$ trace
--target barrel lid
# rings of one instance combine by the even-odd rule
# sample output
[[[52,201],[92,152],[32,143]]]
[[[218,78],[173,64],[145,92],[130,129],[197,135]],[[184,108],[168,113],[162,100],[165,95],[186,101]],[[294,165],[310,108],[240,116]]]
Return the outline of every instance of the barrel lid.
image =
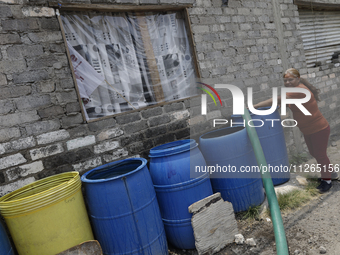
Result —
[[[198,146],[195,140],[193,139],[188,139],[184,140],[180,140],[172,142],[157,146],[151,149],[149,155],[150,158],[155,157],[169,156],[191,150],[192,149]]]

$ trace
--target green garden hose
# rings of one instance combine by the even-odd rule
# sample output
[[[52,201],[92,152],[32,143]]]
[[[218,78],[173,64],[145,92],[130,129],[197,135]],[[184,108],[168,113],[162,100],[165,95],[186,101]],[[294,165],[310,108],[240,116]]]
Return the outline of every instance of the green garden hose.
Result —
[[[262,165],[267,167],[264,169],[268,169],[266,160],[259,140],[255,127],[247,125],[249,120],[252,120],[247,109],[243,116],[248,134],[250,140],[257,160],[258,165],[261,169],[261,174],[269,206],[273,225],[276,245],[277,255],[289,255],[288,247],[284,228],[280,210],[274,188],[270,173],[267,171],[263,171]]]

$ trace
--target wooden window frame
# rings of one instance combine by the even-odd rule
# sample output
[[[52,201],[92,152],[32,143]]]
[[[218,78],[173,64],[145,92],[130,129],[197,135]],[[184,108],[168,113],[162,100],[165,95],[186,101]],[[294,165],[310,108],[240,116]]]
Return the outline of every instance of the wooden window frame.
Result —
[[[139,6],[133,5],[119,5],[97,4],[87,4],[67,3],[49,2],[49,7],[56,9],[57,17],[61,30],[63,39],[66,46],[67,44],[65,33],[62,22],[60,16],[59,11],[90,11],[109,12],[113,13],[126,12],[132,12],[136,13],[147,12],[158,12],[175,11],[182,12],[184,17],[184,21],[186,26],[189,44],[191,48],[191,52],[193,59],[193,65],[198,79],[202,78],[201,77],[201,72],[199,67],[198,62],[196,47],[193,36],[188,9],[193,5],[183,5],[179,6],[167,5],[143,5]],[[158,103],[154,105],[149,106],[142,108],[125,112],[113,114],[108,116],[104,116],[99,118],[87,120],[86,119],[83,106],[81,107],[81,111],[83,119],[88,123],[94,122],[96,121],[114,117],[121,115],[139,111],[155,107],[160,106],[182,101],[186,99],[197,97],[197,95],[196,95],[176,100]],[[70,66],[74,83],[77,84],[77,83],[72,64],[70,57],[70,53],[67,46],[66,50],[67,56]],[[78,86],[75,86],[77,95],[79,100],[81,100],[79,91]]]

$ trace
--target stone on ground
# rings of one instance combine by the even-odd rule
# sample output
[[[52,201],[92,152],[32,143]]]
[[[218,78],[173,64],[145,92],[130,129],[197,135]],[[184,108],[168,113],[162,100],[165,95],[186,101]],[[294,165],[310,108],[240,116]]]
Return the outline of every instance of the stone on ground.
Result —
[[[252,246],[256,246],[256,243],[254,239],[252,238],[247,238],[245,242],[247,245]]]
[[[237,223],[235,217],[233,208],[231,203],[223,200],[221,197],[220,193],[216,193],[195,203],[189,206],[189,212],[193,214],[191,221],[194,232],[195,240],[195,245],[199,255],[204,254],[213,254],[221,250],[228,244],[234,242],[234,237],[238,232]]]
[[[243,244],[245,240],[242,234],[238,234],[236,235],[235,236],[235,243],[238,244]]]

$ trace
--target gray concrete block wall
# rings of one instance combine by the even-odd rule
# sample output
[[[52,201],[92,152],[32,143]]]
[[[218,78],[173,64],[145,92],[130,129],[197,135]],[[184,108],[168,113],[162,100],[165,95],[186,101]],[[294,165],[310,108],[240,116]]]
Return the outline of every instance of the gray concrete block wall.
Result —
[[[67,171],[77,171],[81,173],[103,164],[124,158],[137,156],[146,157],[151,148],[164,143],[199,135],[212,129],[212,118],[230,118],[232,100],[230,92],[218,90],[226,107],[220,108],[209,101],[207,117],[200,114],[200,98],[188,99],[120,115],[88,123],[84,123],[81,113],[59,25],[53,9],[49,8],[46,0],[25,1],[21,0],[1,0],[0,6],[0,196],[35,180],[54,174]],[[289,0],[279,0],[279,6],[283,31],[281,35],[285,45],[282,52],[274,15],[272,0],[251,1],[247,0],[229,0],[228,6],[222,6],[222,0],[175,0],[171,1],[155,0],[111,0],[80,0],[76,3],[151,4],[193,4],[189,12],[200,70],[204,81],[209,84],[226,83],[237,85],[245,92],[247,87],[253,87],[255,102],[271,97],[271,88],[282,86],[282,73],[284,69],[284,53],[290,66],[297,68],[308,78],[313,78],[322,92],[320,106],[321,110],[330,121],[332,130],[337,131],[340,121],[336,118],[338,113],[339,75],[339,67],[331,66],[323,66],[311,69],[305,68],[303,47],[298,25],[299,20],[297,7]],[[286,136],[289,148],[293,154],[296,146],[291,132],[287,131]]]

